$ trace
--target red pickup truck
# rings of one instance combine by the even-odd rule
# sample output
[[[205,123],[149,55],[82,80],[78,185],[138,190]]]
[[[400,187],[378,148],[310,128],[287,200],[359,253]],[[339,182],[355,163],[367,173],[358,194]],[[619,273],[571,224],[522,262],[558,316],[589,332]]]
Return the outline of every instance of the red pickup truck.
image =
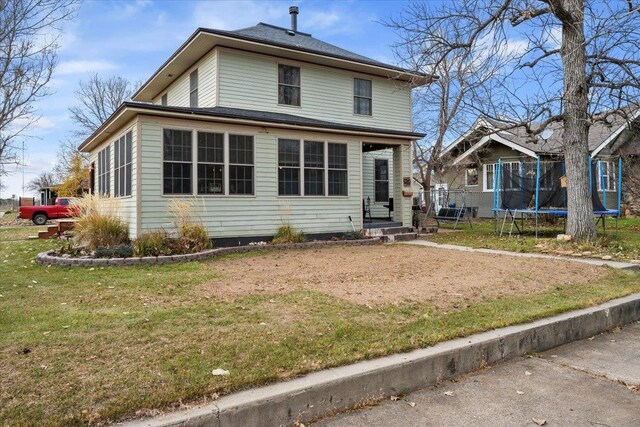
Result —
[[[35,225],[45,225],[48,219],[67,218],[73,216],[72,210],[70,204],[71,198],[65,198],[61,197],[56,199],[56,203],[53,205],[37,206],[21,206],[19,209],[19,218],[32,220]]]

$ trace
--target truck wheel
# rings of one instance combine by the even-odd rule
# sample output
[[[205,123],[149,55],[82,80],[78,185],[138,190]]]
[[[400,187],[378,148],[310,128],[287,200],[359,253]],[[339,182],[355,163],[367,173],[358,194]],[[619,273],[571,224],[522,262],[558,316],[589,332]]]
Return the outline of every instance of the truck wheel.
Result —
[[[32,219],[33,223],[37,225],[45,225],[47,221],[47,215],[42,213],[37,213],[39,214],[34,215]]]

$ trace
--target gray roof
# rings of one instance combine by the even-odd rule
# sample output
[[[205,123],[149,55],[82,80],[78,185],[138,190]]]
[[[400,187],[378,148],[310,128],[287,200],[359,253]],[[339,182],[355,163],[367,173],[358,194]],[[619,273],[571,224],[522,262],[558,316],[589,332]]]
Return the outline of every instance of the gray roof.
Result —
[[[128,101],[122,104],[127,107],[140,108],[151,110],[182,113],[214,117],[236,119],[241,119],[265,123],[284,124],[309,127],[371,133],[405,136],[409,138],[421,138],[425,136],[424,134],[388,129],[352,125],[315,119],[296,115],[255,110],[225,107],[198,108],[167,106],[142,102]]]
[[[484,135],[488,135],[495,134],[517,145],[535,152],[537,154],[562,154],[563,123],[555,122],[548,125],[547,129],[552,132],[545,141],[543,138],[529,136],[524,127],[512,127],[507,123],[485,118],[484,119],[496,128],[474,134],[478,139]],[[627,118],[617,114],[613,114],[608,117],[606,121],[598,121],[590,126],[588,138],[588,149],[590,153],[614,133],[618,128],[626,123]],[[537,127],[534,124],[533,129]]]
[[[202,28],[202,31],[271,45],[289,48],[301,51],[323,55],[340,59],[344,59],[370,65],[426,76],[425,74],[405,69],[378,61],[338,47],[315,38],[310,34],[298,31],[294,32],[288,29],[261,22],[254,26],[232,31]]]

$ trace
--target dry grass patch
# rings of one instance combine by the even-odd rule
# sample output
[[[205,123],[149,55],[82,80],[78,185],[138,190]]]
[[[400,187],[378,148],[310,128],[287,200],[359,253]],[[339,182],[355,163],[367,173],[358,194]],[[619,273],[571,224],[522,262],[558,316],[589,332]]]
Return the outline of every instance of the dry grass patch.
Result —
[[[369,305],[399,304],[405,302],[431,301],[443,308],[465,303],[507,296],[545,292],[560,284],[575,285],[595,283],[608,274],[607,268],[566,261],[531,259],[462,252],[406,245],[326,248],[276,252],[250,258],[215,260],[210,263],[223,275],[198,287],[198,291],[207,296],[229,300],[253,294],[286,293],[301,289],[317,291],[355,303]]]

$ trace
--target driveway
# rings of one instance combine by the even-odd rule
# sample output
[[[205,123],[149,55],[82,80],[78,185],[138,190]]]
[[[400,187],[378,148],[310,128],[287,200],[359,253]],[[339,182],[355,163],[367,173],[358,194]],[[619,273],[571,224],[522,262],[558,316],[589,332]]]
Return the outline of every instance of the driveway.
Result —
[[[377,406],[347,413],[313,424],[319,427],[392,426],[457,426],[462,425],[485,426],[532,426],[539,425],[560,426],[573,425],[596,426],[640,426],[640,322],[622,329],[563,346],[535,356],[521,358],[417,392],[392,401],[388,400]]]

